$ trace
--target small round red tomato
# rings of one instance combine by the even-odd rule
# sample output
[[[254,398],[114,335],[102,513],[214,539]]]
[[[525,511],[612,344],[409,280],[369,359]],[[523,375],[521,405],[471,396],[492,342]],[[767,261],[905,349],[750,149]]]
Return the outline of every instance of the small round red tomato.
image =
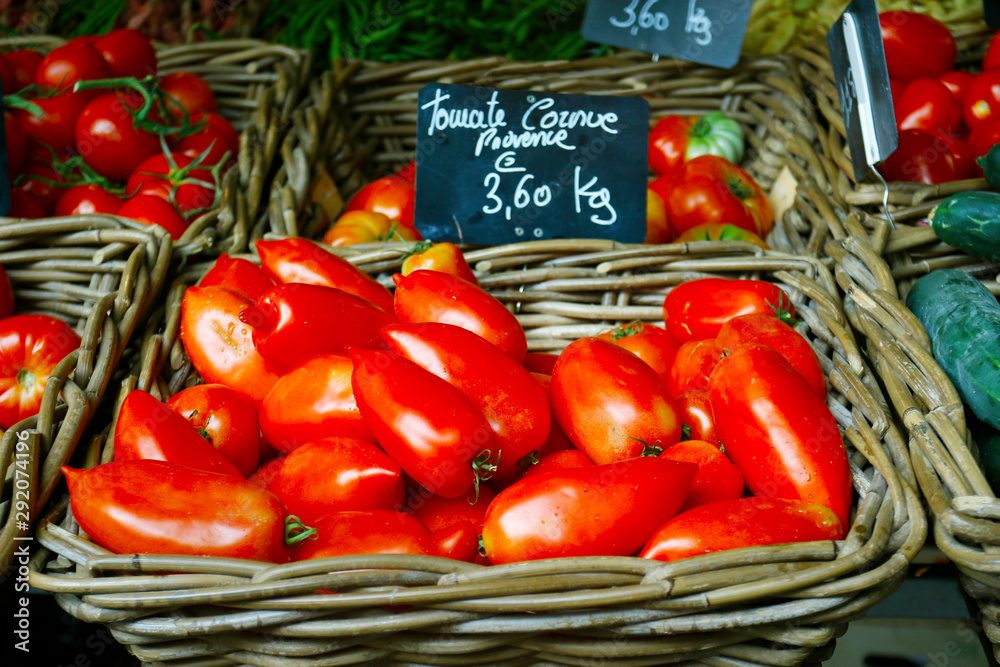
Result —
[[[384,214],[391,220],[395,220],[408,227],[414,227],[413,216],[415,196],[415,188],[413,184],[400,177],[388,176],[373,181],[362,188],[350,199],[347,205],[346,211],[361,210],[375,211]]]
[[[969,136],[967,144],[967,148],[968,158],[973,161],[970,170],[970,174],[977,177],[983,177],[983,168],[975,161],[986,155],[989,151],[996,143],[1000,143],[1000,118],[995,122],[980,128]]]
[[[20,421],[37,414],[47,382],[54,368],[68,355],[80,347],[81,339],[67,323],[47,315],[35,314],[23,314],[0,319],[0,428],[8,429]]]
[[[716,350],[714,339],[688,341],[680,345],[675,356],[666,385],[669,392],[672,396],[677,397],[692,389],[706,389],[708,385],[708,380],[712,371],[719,361],[719,354]]]
[[[116,214],[124,204],[123,200],[103,187],[95,184],[82,184],[65,189],[56,204],[54,212],[56,216],[64,216],[93,213]]]
[[[899,99],[893,98],[893,104],[898,130],[916,129],[931,133],[944,132],[952,133],[958,130],[962,121],[962,109],[946,85],[934,79],[922,78],[909,82]]]
[[[155,51],[149,39],[135,29],[118,29],[100,37],[93,42],[93,47],[105,61],[112,77],[133,77],[141,79],[147,76],[155,76],[157,72],[157,59]]]
[[[15,188],[10,191],[10,208],[8,216],[12,218],[33,219],[39,219],[46,217],[46,212],[40,201],[35,197],[22,189]]]
[[[889,181],[918,182],[928,184],[937,184],[956,180],[958,175],[955,159],[946,141],[940,137],[917,130],[903,130],[898,133],[899,140],[897,149],[884,161],[878,167],[879,172]]]
[[[217,113],[211,112],[194,113],[191,119],[192,125],[203,123],[202,129],[177,141],[173,146],[173,150],[193,159],[203,156],[201,164],[205,166],[213,166],[218,164],[228,152],[228,164],[234,164],[239,151],[240,140],[238,133],[229,121]]]
[[[118,211],[117,215],[149,225],[157,225],[167,230],[173,239],[179,239],[190,225],[172,203],[160,197],[152,195],[137,195],[127,200]]]
[[[102,94],[94,98],[82,111],[75,125],[75,144],[78,152],[95,171],[106,178],[116,181],[126,181],[137,167],[150,157],[160,153],[160,145],[158,136],[137,126],[131,112],[139,110],[143,105],[143,97],[132,91],[116,91]]]
[[[195,73],[183,71],[175,71],[162,76],[159,80],[159,87],[170,99],[167,110],[170,115],[181,117],[185,110],[190,117],[199,112],[217,112],[217,103],[215,95],[211,87],[205,79]]]
[[[606,464],[640,456],[646,444],[665,447],[681,440],[681,426],[674,401],[653,369],[629,351],[606,341],[593,337],[578,339],[564,349],[553,370],[551,389],[553,409],[559,424],[573,443],[597,464]]]
[[[633,353],[653,369],[664,384],[669,380],[670,371],[680,344],[664,329],[648,323],[635,322],[626,325],[622,325],[599,335],[598,338],[611,342]]]
[[[50,159],[45,159],[29,152],[20,171],[16,188],[30,194],[42,207],[45,215],[51,215],[54,211],[57,202],[64,192],[64,188],[57,185],[66,181],[65,177],[55,170]]]
[[[77,81],[110,78],[111,72],[102,55],[90,45],[77,40],[70,41],[51,50],[42,60],[36,72],[35,81],[38,85],[63,90],[71,90]]]
[[[688,427],[690,439],[706,441],[718,446],[719,442],[716,431],[714,417],[709,400],[708,389],[696,388],[685,391],[675,398],[682,425]]]
[[[957,70],[953,70],[941,75],[936,79],[946,87],[960,105],[963,102],[965,93],[969,85],[975,76],[973,73]],[[895,92],[893,98],[895,100]]]
[[[991,124],[1000,117],[1000,70],[989,70],[976,75],[968,85],[962,102],[964,119],[970,131],[974,132],[983,127]]]
[[[136,166],[126,182],[126,191],[130,196],[141,195],[152,195],[173,202],[182,213],[187,214],[214,206],[216,199],[216,190],[212,173],[207,169],[193,166],[194,160],[177,152],[166,155],[159,153],[149,157]]]
[[[984,58],[982,64],[982,71],[992,70],[1000,68],[1000,30],[993,35],[990,41]]]
[[[708,222],[729,223],[748,230],[764,239],[773,225],[773,215],[768,199],[751,175],[725,159],[714,155],[703,155],[685,163],[673,178],[661,177],[653,181],[649,186],[664,198],[668,216],[675,232],[681,234],[690,228]]]
[[[726,321],[736,316],[754,313],[772,314],[786,321],[795,318],[795,310],[790,298],[778,285],[766,281],[713,278],[704,278],[683,283],[673,288],[664,299],[664,319],[667,330],[680,342],[695,340],[714,339]]]
[[[304,444],[285,456],[283,464],[265,488],[279,498],[291,514],[296,515],[307,525],[328,513],[355,510],[386,510],[401,507],[404,496],[404,484],[400,467],[379,448],[368,442],[347,438],[326,438]]]
[[[44,116],[36,116],[24,109],[16,109],[12,112],[26,138],[50,145],[59,154],[76,147],[76,122],[91,98],[78,93],[65,92],[49,97],[37,98],[30,100],[42,110]]]
[[[663,199],[658,193],[647,187],[646,235],[643,243],[652,244],[661,244],[668,243],[673,239],[674,235]]]
[[[907,81],[923,77],[935,78],[953,68],[957,53],[957,49],[953,36],[944,24],[928,15],[910,11],[890,11],[880,13],[879,19],[887,66],[890,78]]]
[[[8,64],[3,56],[0,56],[0,84],[2,84],[2,91],[4,95],[12,94],[16,89],[16,81],[12,67]]]
[[[34,83],[37,70],[43,59],[43,54],[30,49],[20,49],[12,51],[3,54],[3,58],[10,67],[15,83],[14,92],[19,91]]]
[[[360,413],[351,384],[353,362],[345,355],[329,354],[315,357],[289,371],[279,379],[265,396],[260,412],[260,427],[265,440],[280,452],[288,453],[308,442],[328,437],[343,437],[363,440],[374,443],[375,439]]]
[[[935,135],[943,141],[947,146],[952,155],[955,171],[955,178],[958,180],[969,178],[972,173],[975,166],[974,157],[967,141],[962,139],[958,134],[940,132]]]
[[[195,429],[246,477],[256,470],[260,456],[260,442],[257,416],[252,405],[235,391],[219,384],[205,384],[189,387],[169,398],[166,405],[186,419]]]

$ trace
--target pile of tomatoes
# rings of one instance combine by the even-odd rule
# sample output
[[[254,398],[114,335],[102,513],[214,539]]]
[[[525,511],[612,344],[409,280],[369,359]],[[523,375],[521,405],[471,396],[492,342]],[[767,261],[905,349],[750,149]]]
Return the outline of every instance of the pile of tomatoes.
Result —
[[[719,111],[702,116],[669,115],[659,119],[650,132],[648,154],[649,168],[657,177],[648,184],[646,244],[714,240],[733,240],[748,241],[766,249],[765,239],[773,225],[773,214],[769,201],[754,178],[739,166],[744,156],[744,134],[739,123]]]
[[[125,28],[105,35],[74,38],[44,54],[30,49],[12,50],[0,56],[0,77],[3,83],[8,170],[12,185],[10,217],[34,218],[90,213],[114,214],[166,228],[174,238],[179,238],[194,217],[215,205],[221,173],[232,164],[239,148],[239,136],[231,123],[218,114],[215,95],[206,81],[192,72],[173,72],[159,77],[156,53],[146,36]]]
[[[51,316],[40,314],[13,314],[15,302],[12,287],[5,270],[0,266],[0,429],[8,429],[19,422],[38,413],[49,377],[60,362],[81,346],[81,338],[68,323]]]
[[[890,11],[879,15],[899,142],[898,148],[877,168],[887,180],[917,182],[932,184],[983,176],[983,169],[975,162],[1000,140],[1000,32],[992,38],[979,72],[955,69],[957,49],[953,36],[944,24],[927,15],[908,11]]]
[[[510,310],[477,284],[470,268],[454,245],[435,244],[393,279],[393,292],[335,254],[306,239],[257,241],[260,265],[224,255],[183,297],[179,334],[187,356],[205,384],[189,387],[162,403],[149,393],[133,390],[121,405],[114,429],[114,461],[86,471],[64,468],[75,518],[93,541],[115,552],[212,555],[280,562],[350,554],[408,553],[491,564],[555,557],[618,555],[672,560],[731,548],[796,541],[842,539],[850,520],[852,489],[845,447],[827,403],[824,374],[810,343],[789,324],[796,312],[787,294],[771,282],[709,278],[680,284],[664,298],[664,327],[635,323],[573,342],[559,354],[529,353],[525,333]]]

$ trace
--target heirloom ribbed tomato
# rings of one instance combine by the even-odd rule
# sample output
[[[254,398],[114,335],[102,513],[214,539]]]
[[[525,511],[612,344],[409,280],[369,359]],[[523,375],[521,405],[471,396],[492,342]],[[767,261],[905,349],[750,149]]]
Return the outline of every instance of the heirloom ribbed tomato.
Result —
[[[571,441],[598,465],[638,457],[646,444],[666,447],[681,440],[681,426],[674,402],[652,368],[628,350],[593,336],[576,340],[565,348],[555,366],[552,377],[552,403],[558,422]]]
[[[781,354],[766,345],[747,344],[738,348],[719,362],[710,379],[709,393],[718,433],[728,455],[744,475],[747,487],[756,495],[772,498],[796,499],[819,503],[833,510],[844,526],[849,525],[848,517],[853,493],[846,451],[837,423],[826,404],[809,383]]]
[[[546,441],[550,426],[550,409],[544,390],[528,371],[498,348],[474,333],[455,325],[438,323],[398,324],[383,327],[381,335],[391,351],[407,358],[456,387],[483,412],[495,434],[497,450],[493,453],[497,468],[493,476],[499,479],[518,471],[518,462],[531,451],[540,452]]]
[[[7,429],[20,421],[38,413],[50,374],[62,360],[81,346],[81,339],[67,323],[47,315],[35,314],[24,314],[3,318],[0,322],[0,428]]]
[[[771,314],[785,321],[795,318],[795,310],[790,298],[778,285],[764,281],[715,278],[705,278],[683,283],[673,288],[664,299],[664,319],[667,330],[680,342],[716,338],[723,324],[733,317],[754,313]]]
[[[241,477],[245,474],[200,434],[188,420],[145,391],[135,390],[127,395],[121,405],[114,432],[114,461],[147,460],[158,460],[218,474]]]
[[[355,399],[351,383],[353,364],[347,355],[330,354],[317,356],[290,370],[277,381],[265,397],[259,414],[261,432],[268,443],[279,451],[287,453],[308,442],[322,438],[338,436],[359,439],[374,443],[375,438],[362,416]]]
[[[388,290],[345,259],[331,253],[312,241],[300,238],[287,238],[274,241],[257,240],[256,245],[263,271],[278,283],[302,283],[325,286],[339,289],[367,300],[388,313],[393,313],[393,296]]]
[[[396,316],[404,323],[439,322],[459,326],[475,333],[501,349],[517,362],[522,362],[527,352],[526,336],[516,317],[498,300],[485,290],[465,280],[443,272],[428,270],[418,270],[406,276],[399,274],[392,276],[396,286],[394,302]]]
[[[352,387],[362,415],[380,444],[408,475],[432,493],[445,497],[456,497],[468,491],[481,476],[475,465],[495,456],[497,449],[493,431],[482,411],[455,387],[409,360],[386,350],[360,350],[352,348],[349,353],[353,362]]]
[[[563,470],[523,478],[501,493],[489,506],[483,528],[483,541],[487,556],[493,564],[558,557],[631,555],[637,552],[659,526],[675,514],[682,503],[697,470],[697,465],[652,457],[644,457],[610,464]]]
[[[285,509],[274,495],[242,478],[201,471],[161,461],[136,460],[106,463],[85,471],[62,467],[68,485],[73,516],[94,542],[118,554],[146,553],[228,557],[278,563],[289,562],[290,554],[283,537]]]
[[[653,534],[639,556],[668,562],[699,555],[732,549],[786,543],[842,539],[843,527],[833,510],[818,504],[795,500],[750,497],[707,504],[684,512],[671,519]]]

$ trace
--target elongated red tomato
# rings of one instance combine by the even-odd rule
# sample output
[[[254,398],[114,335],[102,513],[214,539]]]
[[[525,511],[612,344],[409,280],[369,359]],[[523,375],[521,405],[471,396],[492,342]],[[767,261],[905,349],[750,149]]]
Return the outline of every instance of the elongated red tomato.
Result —
[[[256,245],[263,271],[278,283],[304,283],[336,288],[367,300],[388,313],[393,313],[393,296],[387,289],[346,260],[331,253],[312,241],[300,238],[289,238],[275,241],[257,240]]]
[[[704,505],[677,515],[662,526],[650,539],[638,556],[668,562],[699,555],[732,549],[786,543],[842,539],[844,530],[841,522],[830,509],[819,504],[787,499],[769,499],[750,497]]]
[[[534,458],[540,459],[558,451],[569,449],[576,449],[575,445],[571,442],[559,424],[555,414],[551,396],[551,375],[532,372],[532,376],[539,382],[545,394],[547,402],[550,407],[550,423],[549,434],[544,445]],[[519,463],[522,468],[533,464],[533,458],[529,458]]]
[[[400,272],[405,276],[417,270],[435,270],[450,274],[468,281],[474,285],[478,285],[478,281],[460,249],[454,244],[447,242],[434,243],[427,241],[423,241],[414,245],[402,263]]]
[[[388,510],[366,510],[329,513],[318,519],[310,526],[316,530],[317,539],[305,540],[293,550],[293,560],[297,561],[356,554],[391,554],[438,555],[436,546],[428,530],[413,516],[405,513]]]
[[[769,346],[779,352],[809,383],[817,394],[823,398],[827,396],[827,386],[826,377],[817,355],[810,344],[801,334],[784,322],[770,315],[759,313],[738,316],[727,321],[720,331],[715,341],[715,348],[720,357],[723,352],[735,349],[744,344],[753,343]]]
[[[401,505],[404,493],[401,469],[381,450],[371,443],[347,438],[326,438],[304,444],[285,456],[283,463],[265,488],[279,498],[290,513],[297,516],[307,525],[327,513],[352,510],[391,509]]]
[[[682,424],[690,429],[690,438],[694,440],[703,440],[718,446],[719,441],[716,429],[714,416],[711,407],[707,388],[703,389],[690,389],[677,396],[676,403]]]
[[[547,473],[522,479],[497,496],[488,509],[483,529],[483,540],[487,556],[493,564],[558,557],[613,555],[624,556],[636,553],[658,527],[677,512],[697,471],[696,465],[651,457],[645,457],[615,463]]]
[[[742,473],[714,443],[698,440],[688,440],[672,445],[664,450],[659,457],[670,460],[688,462],[698,465],[698,472],[693,480],[687,496],[680,510],[682,512],[695,507],[715,502],[740,498],[744,490],[744,481]]]
[[[644,362],[629,351],[597,338],[590,337],[576,340],[565,348],[555,366],[552,378],[552,402],[558,422],[571,441],[598,465],[637,457],[642,453],[645,444],[666,447],[680,440],[681,426],[674,402],[654,371]]]
[[[733,317],[753,313],[771,314],[785,320],[796,317],[794,307],[789,297],[777,285],[764,281],[715,278],[705,278],[683,283],[673,288],[667,295],[664,302],[664,320],[668,331],[680,342],[715,338],[724,323]]]
[[[265,440],[278,450],[287,453],[308,442],[329,437],[342,437],[358,439],[374,443],[375,438],[362,416],[355,399],[351,383],[353,363],[346,355],[319,355],[288,372],[279,379],[265,397],[260,412],[260,427]]]
[[[649,365],[665,385],[669,382],[670,372],[680,344],[664,329],[648,323],[635,322],[626,325],[622,325],[599,335],[598,338],[612,342],[621,347],[630,351]]]
[[[489,423],[478,408],[455,387],[409,360],[386,350],[361,350],[352,348],[349,353],[353,362],[352,387],[362,415],[380,444],[408,475],[432,493],[445,497],[456,497],[468,491],[476,481],[478,473],[472,462],[489,457],[485,452],[496,452],[496,441]]]
[[[253,327],[253,341],[258,352],[268,361],[285,370],[290,369],[320,354],[345,354],[349,346],[380,347],[379,328],[395,322],[395,317],[362,298],[338,289],[317,285],[286,283],[277,286],[262,294],[252,309],[243,310],[239,320]]]
[[[483,557],[479,556],[479,533],[473,524],[467,520],[437,531],[431,531],[430,537],[436,553],[440,557],[467,562],[474,562]],[[483,558],[485,564],[490,564]]]
[[[252,405],[236,391],[220,384],[203,384],[190,387],[179,392],[168,399],[166,406],[180,415],[211,445],[239,470],[242,477],[249,477],[256,469],[262,453],[257,415]]]
[[[525,368],[531,372],[550,376],[558,358],[558,354],[543,352],[528,352],[525,357],[522,363]]]
[[[279,563],[288,562],[290,555],[283,538],[285,509],[274,495],[242,478],[201,471],[162,461],[136,460],[106,463],[89,470],[78,470],[65,466],[61,469],[66,478],[74,517],[94,542],[118,554],[147,553],[229,557]]]
[[[459,498],[443,498],[439,496],[420,494],[410,499],[407,504],[413,514],[431,533],[437,544],[438,549],[443,557],[489,565],[489,561],[479,554],[479,539],[488,506],[496,496],[487,486],[480,486],[478,500],[472,490]],[[473,540],[467,539],[470,532]]]
[[[259,266],[243,258],[235,258],[223,253],[216,260],[212,268],[204,275],[199,283],[200,287],[218,286],[235,292],[253,301],[257,300],[268,290],[275,286],[276,282],[265,273]]]
[[[115,427],[114,453],[115,461],[145,460],[159,460],[203,471],[238,477],[244,476],[221,452],[217,450],[183,417],[145,391],[133,390],[122,403]]]
[[[378,212],[385,215],[391,220],[398,220],[402,225],[413,228],[414,224],[413,220],[415,199],[415,186],[404,177],[394,175],[377,179],[367,184],[350,199],[346,207],[346,211],[363,210]]]
[[[764,345],[746,344],[722,359],[712,374],[709,389],[711,406],[717,422],[717,431],[730,458],[743,473],[747,486],[754,494],[762,497],[795,499],[819,503],[833,510],[843,525],[847,526],[853,492],[846,452],[837,424],[825,402],[804,378],[778,352]]]
[[[251,328],[239,320],[240,313],[253,305],[251,301],[236,293],[220,287],[202,287],[194,286],[187,289],[183,297],[180,327],[180,337],[194,367],[206,382],[223,384],[239,392],[258,408],[268,392],[280,376],[281,370],[262,356],[254,347]]]
[[[393,277],[396,287],[394,298],[395,315],[404,323],[438,322],[456,325],[469,330],[497,346],[515,360],[522,363],[527,351],[527,344],[525,334],[515,316],[497,299],[481,288],[455,276],[437,271],[419,270],[405,276],[397,273]]]
[[[528,371],[498,348],[474,333],[455,325],[438,323],[388,325],[382,328],[381,335],[390,350],[410,360],[456,387],[483,412],[495,434],[498,450],[493,453],[497,467],[494,476],[499,479],[519,471],[518,462],[530,452],[540,450],[545,444],[550,429],[550,409],[544,390]]]
[[[47,315],[35,314],[22,314],[0,319],[0,427],[7,429],[20,421],[38,413],[49,377],[57,365],[68,355],[80,347],[81,339],[67,323]]]

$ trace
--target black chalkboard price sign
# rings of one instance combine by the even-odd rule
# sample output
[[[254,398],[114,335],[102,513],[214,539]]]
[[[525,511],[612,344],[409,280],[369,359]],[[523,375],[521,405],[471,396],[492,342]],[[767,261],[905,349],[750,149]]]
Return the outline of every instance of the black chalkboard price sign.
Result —
[[[437,83],[425,86],[418,95],[415,225],[430,240],[497,245],[529,240],[559,238],[604,238],[627,242],[643,242],[645,235],[649,105],[645,99],[607,96],[573,95],[495,89]]]
[[[750,17],[752,4],[751,0],[589,0],[581,31],[582,35],[588,40],[682,59],[724,68],[733,67],[738,61]]]
[[[1000,27],[1000,0],[983,0],[984,18],[988,26],[995,29]]]

